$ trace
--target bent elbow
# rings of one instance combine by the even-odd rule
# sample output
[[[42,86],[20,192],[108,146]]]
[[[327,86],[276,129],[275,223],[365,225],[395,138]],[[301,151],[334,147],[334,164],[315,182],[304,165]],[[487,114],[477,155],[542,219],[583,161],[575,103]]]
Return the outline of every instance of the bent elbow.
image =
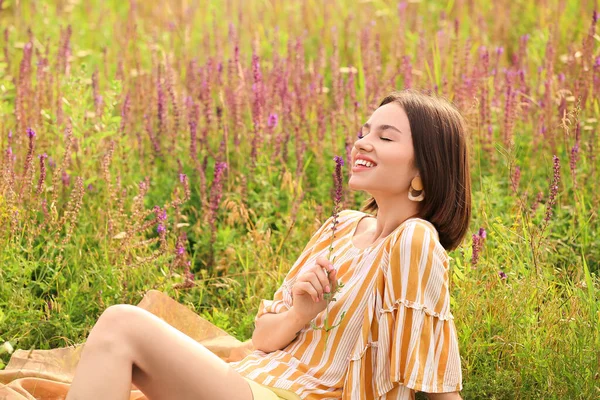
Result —
[[[254,349],[259,350],[263,352],[268,353],[272,352],[274,350],[271,350],[260,333],[260,329],[259,329],[258,325],[257,325],[253,333],[252,338],[251,338]]]

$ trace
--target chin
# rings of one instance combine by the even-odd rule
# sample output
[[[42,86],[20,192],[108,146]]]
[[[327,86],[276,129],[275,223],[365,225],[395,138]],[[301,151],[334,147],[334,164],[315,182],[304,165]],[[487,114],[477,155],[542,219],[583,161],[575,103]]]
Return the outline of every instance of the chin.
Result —
[[[366,191],[366,188],[363,186],[352,181],[352,179],[351,178],[348,182],[348,186],[351,190],[356,191]]]

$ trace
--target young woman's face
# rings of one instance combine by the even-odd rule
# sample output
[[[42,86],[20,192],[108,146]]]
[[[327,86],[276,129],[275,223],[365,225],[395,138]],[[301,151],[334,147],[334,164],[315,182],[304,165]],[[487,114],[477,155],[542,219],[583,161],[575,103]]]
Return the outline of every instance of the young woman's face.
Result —
[[[354,190],[363,190],[374,196],[378,194],[391,195],[407,195],[412,179],[419,174],[414,164],[414,150],[408,117],[402,107],[396,103],[392,102],[377,108],[362,128],[359,137],[352,149],[352,174],[349,180],[349,187]],[[364,157],[372,161],[375,165],[368,167],[356,163],[358,159]]]

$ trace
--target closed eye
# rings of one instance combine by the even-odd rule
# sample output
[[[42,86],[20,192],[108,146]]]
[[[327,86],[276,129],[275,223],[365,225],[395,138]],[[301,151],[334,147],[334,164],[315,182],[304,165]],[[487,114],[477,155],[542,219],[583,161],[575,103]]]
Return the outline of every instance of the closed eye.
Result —
[[[361,139],[366,135],[361,134],[363,133],[358,133],[357,137],[359,138],[357,139]],[[388,141],[392,141],[391,139],[382,137],[381,140]]]

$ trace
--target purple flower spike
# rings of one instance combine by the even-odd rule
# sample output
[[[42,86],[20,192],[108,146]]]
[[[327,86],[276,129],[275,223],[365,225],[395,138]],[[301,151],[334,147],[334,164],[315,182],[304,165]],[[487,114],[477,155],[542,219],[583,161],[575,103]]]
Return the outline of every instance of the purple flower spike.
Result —
[[[473,268],[476,268],[479,258],[480,253],[483,248],[484,242],[487,236],[487,234],[484,228],[480,228],[478,232],[472,235],[472,256],[471,263]]]
[[[167,217],[166,209],[163,210],[161,207],[157,206],[156,205],[153,209],[154,213],[155,213],[158,220],[158,221],[162,223],[162,222],[166,221]]]
[[[227,166],[227,162],[217,162],[215,166],[213,182],[212,184],[210,198],[211,199],[210,206],[210,215],[209,222],[211,227],[213,227],[213,233],[214,231],[214,226],[216,219],[218,209],[222,195],[222,175]]]
[[[479,231],[479,236],[483,239],[485,240],[487,236],[487,234],[484,228],[480,228]]]
[[[158,225],[157,229],[157,233],[162,234],[166,231],[166,228],[165,227],[162,223]]]
[[[36,135],[35,131],[33,129],[29,128],[27,128],[27,134],[30,139],[34,138]]]
[[[186,179],[186,174],[179,174],[179,177],[180,183],[184,183]]]
[[[342,196],[342,184],[343,180],[342,175],[342,168],[344,164],[343,158],[339,156],[335,156],[334,161],[336,162],[335,175],[335,199],[336,209],[341,200]]]
[[[507,279],[507,275],[502,271],[498,271],[500,272],[498,273],[500,278],[503,279]]]
[[[278,115],[277,113],[274,113],[270,114],[268,119],[267,126],[270,129],[272,129],[276,127],[278,123]]]
[[[63,170],[62,173],[62,181],[64,186],[70,186],[70,175]]]

